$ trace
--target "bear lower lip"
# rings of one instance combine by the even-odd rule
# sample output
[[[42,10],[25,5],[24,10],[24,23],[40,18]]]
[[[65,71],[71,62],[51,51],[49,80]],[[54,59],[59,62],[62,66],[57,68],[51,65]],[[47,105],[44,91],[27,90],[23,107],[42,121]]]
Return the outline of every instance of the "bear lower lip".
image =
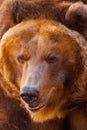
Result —
[[[28,105],[28,109],[33,112],[35,112],[40,110],[44,108],[45,106],[45,105],[34,107],[32,107]]]

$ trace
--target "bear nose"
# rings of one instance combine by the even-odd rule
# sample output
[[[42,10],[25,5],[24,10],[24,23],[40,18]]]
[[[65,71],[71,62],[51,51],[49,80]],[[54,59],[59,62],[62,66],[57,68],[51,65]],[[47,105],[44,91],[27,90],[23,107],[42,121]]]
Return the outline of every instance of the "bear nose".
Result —
[[[30,105],[33,105],[37,103],[39,96],[39,91],[38,91],[35,89],[34,88],[30,89],[29,88],[27,89],[28,88],[24,89],[20,95],[23,100]]]

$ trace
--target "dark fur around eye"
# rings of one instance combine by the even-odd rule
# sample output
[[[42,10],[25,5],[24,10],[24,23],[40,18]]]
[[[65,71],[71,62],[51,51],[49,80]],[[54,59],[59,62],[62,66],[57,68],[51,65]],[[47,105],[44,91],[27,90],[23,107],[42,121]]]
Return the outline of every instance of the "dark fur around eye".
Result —
[[[46,61],[50,64],[56,63],[58,60],[59,59],[55,56],[48,56],[46,59]]]
[[[21,55],[20,54],[17,58],[19,62],[23,64],[23,63],[29,59],[28,57]]]

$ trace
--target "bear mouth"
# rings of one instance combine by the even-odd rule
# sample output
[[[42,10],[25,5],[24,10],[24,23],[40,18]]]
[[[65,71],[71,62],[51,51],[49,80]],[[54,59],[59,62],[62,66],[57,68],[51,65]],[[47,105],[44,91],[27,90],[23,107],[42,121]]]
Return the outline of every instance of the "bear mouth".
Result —
[[[41,110],[45,108],[47,106],[43,105],[40,105],[35,107],[28,105],[28,110],[33,111],[31,112],[36,112]]]
[[[56,92],[54,91],[55,89],[56,88],[52,88],[46,98],[45,100],[45,98],[37,103],[35,104],[24,103],[26,104],[26,108],[31,111],[33,112],[37,112],[42,110],[43,109],[48,106],[49,100],[53,92]]]

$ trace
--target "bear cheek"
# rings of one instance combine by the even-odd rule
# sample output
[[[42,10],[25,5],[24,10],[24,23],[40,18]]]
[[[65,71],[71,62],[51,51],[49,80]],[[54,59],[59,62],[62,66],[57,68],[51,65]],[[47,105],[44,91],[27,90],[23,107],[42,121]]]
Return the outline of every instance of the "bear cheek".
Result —
[[[21,75],[21,69],[20,71],[21,68],[17,63],[15,59],[14,58],[13,56],[10,61],[10,58],[9,60],[5,66],[5,68],[6,66],[5,71],[7,75],[6,76],[7,80],[8,80],[13,84],[19,88],[20,87]],[[9,75],[8,76],[8,74],[9,74]]]

